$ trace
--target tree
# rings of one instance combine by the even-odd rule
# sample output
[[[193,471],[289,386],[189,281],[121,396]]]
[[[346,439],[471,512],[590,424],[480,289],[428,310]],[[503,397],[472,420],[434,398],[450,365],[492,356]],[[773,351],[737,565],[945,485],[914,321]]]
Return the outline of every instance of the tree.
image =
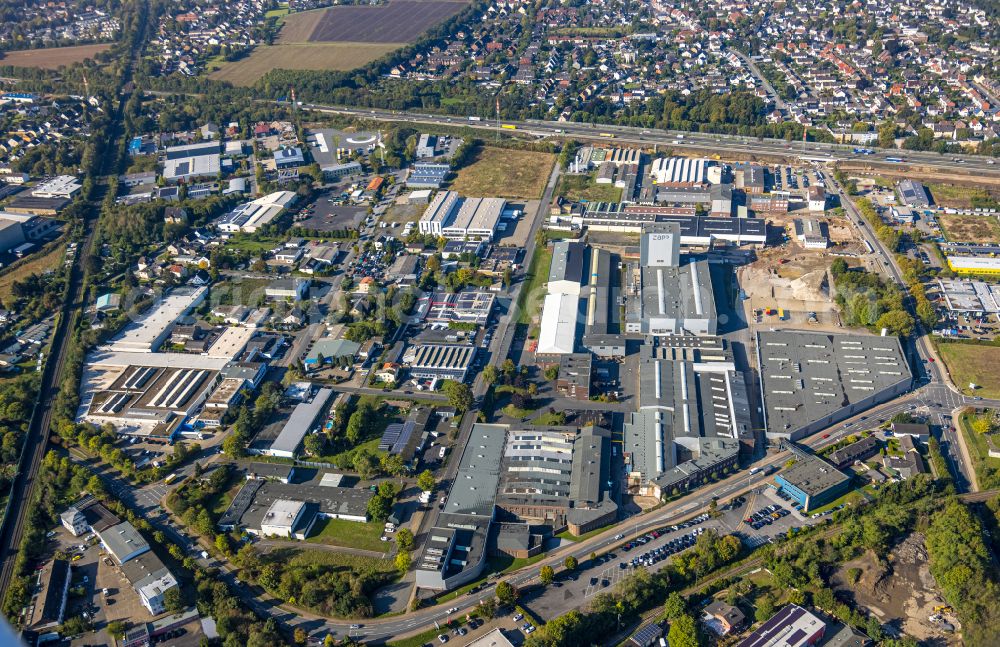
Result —
[[[540,570],[539,574],[540,580],[544,586],[548,586],[553,582],[554,578],[554,571],[552,567],[548,565],[544,565]]]
[[[668,642],[671,647],[699,647],[699,638],[695,621],[689,614],[684,614],[671,621],[668,636]]]
[[[408,551],[412,550],[414,543],[414,534],[408,529],[404,528],[398,530],[396,534],[396,541],[397,545],[401,551]]]
[[[231,548],[228,536],[224,533],[221,533],[215,536],[215,545],[218,550],[225,555],[229,555],[231,551]]]
[[[572,556],[567,556],[564,561],[564,567],[568,570],[575,570],[578,565],[576,558]]]
[[[775,614],[775,602],[773,596],[769,593],[765,593],[758,598],[755,613],[755,619],[759,622],[764,622],[770,619]]]
[[[550,381],[555,381],[558,377],[559,369],[558,365],[553,364],[545,369],[544,374],[545,378]]]
[[[592,564],[597,561],[597,556],[596,552],[591,552],[589,556],[589,560]]]
[[[336,641],[332,634],[327,634],[324,639],[323,643],[323,647],[335,647]]]
[[[501,604],[506,605],[513,605],[516,601],[518,597],[518,593],[514,586],[507,581],[500,581],[496,587],[496,595]]]
[[[308,638],[307,632],[301,627],[296,627],[293,634],[293,638],[295,643],[299,645],[305,644]]]
[[[495,383],[499,376],[498,369],[492,364],[487,364],[483,369],[481,373],[484,381],[487,385],[491,385]]]
[[[436,480],[433,473],[429,470],[425,470],[417,477],[417,484],[420,489],[424,491],[433,491],[436,485]]]
[[[875,327],[880,329],[884,328],[888,330],[889,334],[900,336],[909,336],[914,331],[914,320],[905,310],[892,310],[880,316],[875,323]]]
[[[400,574],[405,574],[409,569],[412,561],[410,552],[405,550],[401,550],[395,555],[394,564]]]
[[[181,594],[180,588],[175,586],[164,593],[164,604],[167,611],[171,613],[178,613],[184,610],[186,606]]]
[[[471,409],[474,403],[474,400],[471,388],[466,384],[450,380],[446,380],[443,386],[443,390],[447,397],[450,405],[454,407],[458,412],[463,413]]]
[[[687,613],[687,601],[679,592],[673,591],[668,596],[664,605],[664,614],[667,619],[672,621]]]
[[[127,628],[124,622],[120,620],[116,620],[108,623],[106,627],[107,632],[114,638],[122,638],[124,635]]]
[[[492,620],[495,616],[497,607],[495,598],[490,597],[481,601],[478,608],[481,616],[487,621]]]

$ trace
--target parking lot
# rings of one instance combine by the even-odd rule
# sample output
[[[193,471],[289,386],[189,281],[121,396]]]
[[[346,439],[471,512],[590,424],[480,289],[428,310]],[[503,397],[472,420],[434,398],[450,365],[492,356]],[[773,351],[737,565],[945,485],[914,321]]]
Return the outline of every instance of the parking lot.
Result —
[[[574,572],[568,572],[555,584],[542,590],[537,597],[525,602],[525,606],[542,617],[553,617],[578,604],[577,600],[590,598],[598,593],[611,590],[634,570],[642,568],[655,573],[668,564],[672,555],[685,551],[694,545],[700,535],[709,530],[713,530],[720,535],[734,534],[750,549],[772,541],[792,530],[823,521],[806,517],[793,508],[790,502],[781,500],[772,486],[763,486],[725,506],[720,507],[717,516],[703,515],[685,523],[666,525],[650,531],[637,539],[622,543],[592,563],[588,560],[581,560],[580,567]],[[769,522],[761,522],[758,528],[743,521],[764,510],[768,506],[776,506],[765,514]],[[619,526],[625,534],[629,534],[627,520]]]

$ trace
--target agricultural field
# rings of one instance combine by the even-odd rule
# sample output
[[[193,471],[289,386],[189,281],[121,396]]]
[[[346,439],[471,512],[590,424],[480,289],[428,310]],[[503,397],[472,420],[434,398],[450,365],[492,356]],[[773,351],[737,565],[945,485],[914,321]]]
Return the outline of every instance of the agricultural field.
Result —
[[[328,8],[322,13],[308,39],[314,42],[345,42],[400,43],[412,42],[426,30],[458,13],[468,4],[464,1],[438,0],[393,0],[383,6],[346,5]]]
[[[538,199],[543,193],[556,158],[555,154],[503,149],[484,146],[477,151],[473,162],[457,171],[456,177],[449,187],[464,196],[481,197],[500,197],[518,199]]]
[[[949,241],[968,243],[1000,243],[1000,224],[994,216],[961,215],[956,214],[939,214],[937,219]]]
[[[107,43],[65,47],[36,49],[6,52],[0,54],[0,65],[32,68],[55,69],[91,58],[100,53],[109,49],[111,45]]]
[[[222,63],[209,77],[214,80],[229,82],[236,86],[250,86],[273,69],[314,70],[334,70],[343,71],[355,69],[375,60],[400,47],[399,43],[351,43],[347,42],[327,43],[280,43],[275,45],[257,47],[250,55],[238,61]]]
[[[1000,375],[995,368],[1000,365],[1000,347],[975,344],[951,343],[939,343],[937,348],[955,384],[963,393],[989,398],[1000,398]],[[968,387],[971,382],[979,387],[973,390]]]

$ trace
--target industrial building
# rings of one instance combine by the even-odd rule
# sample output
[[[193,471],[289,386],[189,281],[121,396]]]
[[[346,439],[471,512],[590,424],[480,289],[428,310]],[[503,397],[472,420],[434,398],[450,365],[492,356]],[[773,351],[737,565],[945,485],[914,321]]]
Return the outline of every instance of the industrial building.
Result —
[[[566,224],[580,228],[585,227],[591,230],[640,235],[646,226],[675,222],[680,228],[681,234],[680,242],[681,246],[708,247],[717,241],[738,245],[753,245],[762,246],[767,242],[766,221],[757,218],[707,217],[690,214],[677,214],[675,207],[598,202],[589,204],[583,214],[576,216],[552,216],[553,224]]]
[[[946,279],[938,278],[937,282],[941,293],[944,297],[946,306],[951,312],[982,316],[988,314],[1000,313],[1000,286],[976,280],[960,279]]]
[[[496,302],[496,296],[491,292],[480,290],[465,290],[457,293],[451,293],[440,291],[432,293],[427,299],[427,305],[425,321],[432,323],[463,322],[484,325],[488,322]]]
[[[77,195],[82,189],[82,185],[75,176],[64,175],[54,177],[38,185],[31,191],[31,195],[37,198],[52,198],[71,199]]]
[[[421,588],[440,590],[453,589],[478,578],[482,572],[488,557],[487,544],[495,512],[495,507],[508,428],[504,425],[478,423],[473,426],[471,434],[460,459],[459,468],[436,526],[428,530],[423,550],[415,563],[416,585]]]
[[[907,206],[917,208],[925,208],[930,206],[930,199],[925,187],[920,182],[910,179],[904,179],[896,187],[902,202]]]
[[[142,314],[132,318],[132,322],[107,345],[108,350],[119,352],[142,353],[155,353],[163,342],[169,337],[177,320],[188,313],[203,302],[209,292],[207,287],[193,287],[181,286],[173,289]]]
[[[731,351],[720,338],[679,335],[658,338],[656,345],[643,345],[638,370],[638,410],[628,417],[624,426],[623,443],[629,486],[642,494],[659,497],[676,489],[683,490],[728,467],[735,466],[741,449],[752,449],[753,443],[749,398],[743,373],[736,371]]]
[[[438,163],[416,162],[410,169],[406,181],[407,187],[419,189],[439,189],[451,171],[449,164],[443,163]]]
[[[995,275],[1000,274],[1000,257],[986,256],[956,255],[947,255],[947,261],[950,269],[959,274],[968,274]]]
[[[254,233],[271,222],[285,212],[287,208],[293,204],[297,197],[295,193],[287,191],[277,191],[240,205],[222,216],[215,222],[220,231],[231,233],[241,232]]]
[[[567,354],[560,357],[558,374],[555,386],[557,391],[566,397],[583,401],[589,401],[591,392],[592,366],[593,362],[592,355],[588,352]]]
[[[66,606],[72,575],[69,559],[54,559],[50,562],[45,564],[38,576],[40,588],[32,606],[31,613],[27,620],[26,627],[32,631],[41,633],[57,627],[62,624],[66,616]]]
[[[119,565],[122,574],[139,596],[142,603],[153,616],[158,615],[166,611],[165,595],[168,591],[178,586],[177,580],[156,554],[152,552],[147,552]]]
[[[686,332],[694,334],[713,335],[717,332],[717,314],[708,262],[689,258],[683,263],[680,252],[680,229],[675,223],[644,228],[640,244],[640,259],[638,264],[630,264],[626,272],[626,294],[625,332],[657,335],[670,335]]]
[[[823,212],[826,208],[826,194],[824,188],[816,185],[808,186],[807,195],[807,204],[809,211],[816,212]]]
[[[536,353],[540,361],[558,361],[559,356],[574,353],[576,349],[577,328],[580,317],[580,299],[577,295],[558,293],[546,295],[542,308],[542,316]]]
[[[696,186],[708,184],[708,168],[713,164],[710,160],[679,157],[668,157],[654,160],[650,167],[650,174],[657,185],[671,187]]]
[[[403,363],[408,365],[411,377],[422,379],[448,379],[464,383],[476,352],[476,347],[469,345],[445,344],[422,344],[407,348],[403,357]]]
[[[819,643],[825,633],[826,625],[821,619],[797,605],[787,605],[742,641],[737,647],[810,647]]]
[[[420,233],[441,236],[454,240],[479,240],[488,241],[492,240],[507,202],[499,198],[462,198],[454,191],[440,191],[425,210],[417,225]]]
[[[621,332],[618,302],[611,297],[612,283],[617,287],[617,264],[613,262],[609,251],[598,248],[591,248],[587,290],[584,294],[584,329],[582,346],[598,357],[625,357],[629,338]]]
[[[794,220],[794,226],[796,239],[807,249],[826,249],[829,245],[829,240],[827,235],[821,222],[814,218],[799,218]]]
[[[775,482],[781,491],[786,493],[803,506],[803,511],[806,512],[822,506],[838,498],[847,492],[851,487],[851,478],[820,458],[802,450],[795,452],[795,463],[775,476]]]
[[[275,536],[305,540],[317,520],[328,518],[365,523],[368,519],[368,504],[375,494],[368,488],[343,487],[343,475],[330,472],[321,473],[307,481],[298,481],[293,470],[285,469],[286,474],[273,477],[263,464],[252,464],[247,469],[247,480],[218,521],[219,528],[225,531],[240,529],[257,536]]]
[[[296,406],[276,437],[265,447],[258,447],[256,441],[251,445],[249,452],[283,458],[295,458],[305,435],[312,429],[314,424],[322,413],[333,392],[331,388],[320,388],[311,399],[300,403]]]
[[[165,148],[165,155],[163,176],[166,181],[171,183],[185,181],[200,178],[213,178],[219,175],[221,167],[220,143],[215,141],[186,145]]]
[[[497,504],[497,519],[549,526],[556,533],[566,529],[578,536],[617,520],[618,506],[612,499],[609,484],[611,480],[611,431],[592,426],[579,429],[572,427],[542,427],[526,430],[510,430],[504,450]]]
[[[757,365],[760,372],[760,384],[766,434],[769,439],[800,439],[876,405],[901,395],[912,387],[912,375],[898,337],[824,333],[784,330],[756,332]]]

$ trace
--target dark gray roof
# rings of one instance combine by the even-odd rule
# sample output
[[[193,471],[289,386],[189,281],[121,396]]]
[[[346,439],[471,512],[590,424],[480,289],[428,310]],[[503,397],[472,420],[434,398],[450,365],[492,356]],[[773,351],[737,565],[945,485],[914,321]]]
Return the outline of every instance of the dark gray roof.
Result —
[[[451,515],[473,516],[484,519],[492,518],[500,476],[500,467],[506,440],[507,426],[501,425],[476,423],[473,427],[469,440],[463,451],[458,471],[445,505],[444,511]]]
[[[796,457],[796,462],[790,467],[784,470],[779,476],[783,480],[811,496],[819,495],[840,484],[849,480],[849,477],[821,458],[800,452]]]
[[[584,259],[586,247],[582,242],[562,240],[554,243],[552,260],[549,273],[548,282],[567,280],[568,281],[581,282],[583,277]]]

